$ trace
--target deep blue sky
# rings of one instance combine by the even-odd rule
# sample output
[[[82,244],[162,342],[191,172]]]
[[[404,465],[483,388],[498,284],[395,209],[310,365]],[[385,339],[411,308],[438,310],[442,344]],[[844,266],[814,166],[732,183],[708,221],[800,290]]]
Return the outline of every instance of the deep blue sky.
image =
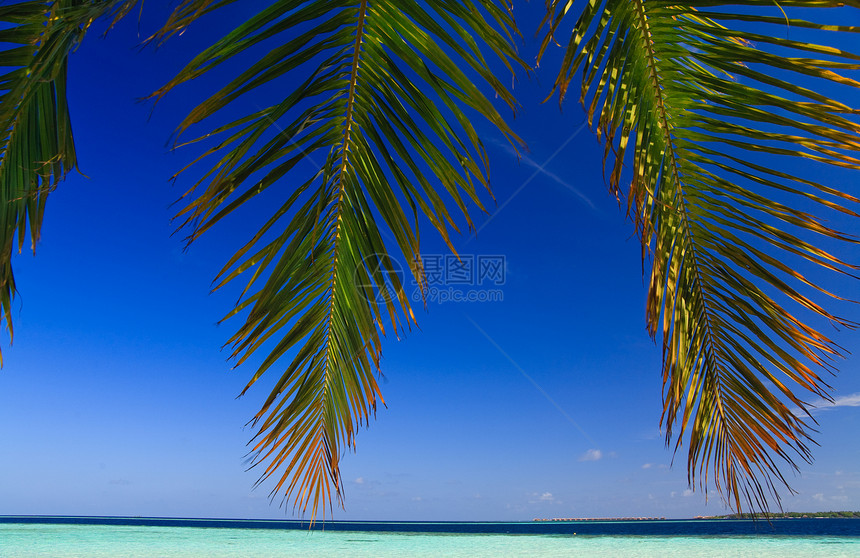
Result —
[[[605,187],[599,163],[603,152],[572,99],[561,113],[555,101],[540,105],[554,77],[551,58],[532,80],[520,75],[515,91],[524,107],[513,124],[531,149],[520,162],[485,125],[497,206],[479,218],[478,239],[463,235],[454,241],[462,255],[505,255],[507,266],[502,301],[436,304],[417,314],[421,330],[385,343],[382,388],[388,406],[357,439],[358,451],[342,460],[347,509],[334,513],[337,519],[514,520],[558,516],[688,516],[724,513],[717,496],[688,491],[683,454],[673,464],[658,427],[662,405],[660,352],[644,331],[645,296],[638,239]],[[255,225],[234,222],[218,227],[185,253],[170,221],[170,203],[189,185],[188,177],[174,187],[167,180],[193,153],[171,153],[165,146],[173,127],[211,82],[197,83],[153,108],[135,101],[161,85],[213,36],[257,3],[242,3],[233,12],[200,24],[158,50],[136,50],[138,21],[127,19],[104,40],[92,33],[70,63],[70,96],[82,175],[72,175],[51,197],[36,258],[27,253],[15,259],[18,287],[14,346],[3,345],[4,363],[0,380],[0,514],[63,514],[238,517],[284,517],[285,511],[268,502],[268,486],[252,489],[257,473],[245,471],[245,445],[253,431],[242,428],[268,394],[264,384],[235,400],[254,369],[248,365],[233,371],[220,350],[235,324],[214,325],[235,300],[235,290],[208,295],[210,280]],[[860,509],[860,407],[858,361],[853,358],[831,384],[843,405],[816,414],[820,425],[814,465],[804,465],[792,482],[800,495],[783,499],[786,510]],[[537,47],[531,33],[543,4],[531,2],[520,16],[526,38],[521,50],[530,61]],[[143,35],[166,13],[152,1],[140,25]],[[443,244],[426,228],[423,253],[446,254]],[[849,351],[860,349],[860,335],[842,332],[835,337]]]

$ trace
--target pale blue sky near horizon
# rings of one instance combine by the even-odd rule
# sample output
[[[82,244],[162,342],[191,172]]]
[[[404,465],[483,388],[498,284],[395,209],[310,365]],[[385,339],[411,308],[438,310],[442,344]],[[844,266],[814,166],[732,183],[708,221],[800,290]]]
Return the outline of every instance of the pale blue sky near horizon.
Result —
[[[334,509],[334,519],[400,520],[526,520],[536,517],[657,516],[676,518],[727,513],[717,494],[688,490],[684,448],[674,459],[658,427],[662,408],[660,349],[647,335],[640,245],[616,200],[606,190],[600,165],[604,150],[584,124],[583,110],[572,97],[560,112],[556,100],[540,104],[554,78],[552,58],[531,78],[520,75],[514,89],[523,107],[511,123],[530,148],[521,159],[485,124],[496,205],[485,195],[490,215],[476,215],[477,239],[464,233],[453,241],[462,255],[505,256],[504,284],[492,286],[503,298],[492,302],[449,302],[416,309],[419,326],[398,341],[390,335],[384,344],[381,388],[387,404],[357,437],[357,452],[344,456],[345,510]],[[245,470],[246,443],[254,431],[244,426],[268,393],[266,380],[236,400],[255,368],[246,364],[233,371],[221,347],[238,324],[215,324],[235,303],[236,287],[209,295],[210,281],[257,223],[234,220],[207,233],[186,252],[170,221],[173,202],[191,182],[188,176],[171,185],[167,180],[194,152],[172,153],[164,146],[177,122],[214,81],[209,77],[156,105],[136,102],[170,78],[207,39],[258,4],[249,2],[195,27],[158,49],[136,50],[138,21],[128,18],[104,39],[93,32],[71,59],[69,92],[81,173],[71,175],[50,197],[36,257],[27,252],[14,259],[18,289],[13,346],[4,338],[0,394],[0,515],[36,514],[264,518],[294,517],[292,510],[268,502],[270,483],[253,489],[258,473]],[[831,383],[838,405],[819,411],[814,464],[800,463],[800,474],[785,473],[799,495],[782,494],[786,511],[860,509],[860,363],[850,356]],[[527,59],[537,50],[533,33],[541,6],[537,2],[519,13]],[[165,15],[163,3],[147,2],[141,27],[143,36]],[[423,254],[447,254],[437,234],[423,223]],[[860,335],[855,331],[831,332],[846,350],[860,354]],[[856,285],[840,278],[829,284],[856,296]],[[839,307],[858,322],[859,311],[847,305]],[[855,247],[842,254],[855,263],[860,253]]]

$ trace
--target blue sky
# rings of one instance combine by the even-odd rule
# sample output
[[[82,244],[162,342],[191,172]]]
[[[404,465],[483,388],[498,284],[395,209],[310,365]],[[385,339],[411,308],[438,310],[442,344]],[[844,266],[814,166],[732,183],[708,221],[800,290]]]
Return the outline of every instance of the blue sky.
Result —
[[[575,102],[539,104],[553,78],[551,60],[530,80],[522,75],[514,89],[524,107],[513,123],[531,150],[519,161],[485,126],[497,206],[478,218],[479,234],[454,240],[461,255],[505,256],[504,284],[494,286],[502,301],[432,303],[407,338],[386,340],[381,387],[387,406],[357,439],[357,452],[342,460],[347,509],[334,512],[337,519],[526,520],[535,517],[604,516],[688,516],[725,513],[717,495],[689,491],[683,453],[673,464],[658,427],[662,407],[660,352],[644,330],[645,296],[638,239],[603,183],[599,162],[603,153]],[[231,15],[192,29],[159,50],[136,50],[138,22],[128,19],[103,40],[93,32],[70,64],[70,96],[82,175],[72,175],[51,197],[36,258],[27,252],[15,259],[19,296],[16,303],[14,346],[3,345],[4,365],[0,375],[0,514],[55,514],[238,517],[291,517],[291,512],[268,502],[268,485],[252,489],[257,473],[245,471],[245,444],[253,433],[245,425],[268,393],[265,380],[241,399],[235,399],[255,369],[247,365],[232,371],[221,348],[235,324],[215,325],[235,300],[236,290],[208,294],[211,279],[255,225],[235,222],[211,231],[185,253],[171,223],[171,203],[190,182],[167,182],[191,153],[171,153],[165,145],[174,126],[208,84],[206,80],[153,106],[136,102],[164,82],[213,34],[225,30]],[[860,509],[860,377],[856,358],[845,361],[832,384],[838,405],[816,413],[820,425],[814,465],[803,464],[791,483],[800,493],[782,500],[786,510]],[[446,255],[444,244],[426,229],[423,253]],[[838,332],[834,338],[849,351],[860,352],[857,332]],[[164,14],[148,3],[142,33]],[[523,29],[534,28],[536,12],[521,15]],[[527,31],[523,52],[534,53],[535,41]],[[857,292],[856,286],[842,282],[843,292]]]

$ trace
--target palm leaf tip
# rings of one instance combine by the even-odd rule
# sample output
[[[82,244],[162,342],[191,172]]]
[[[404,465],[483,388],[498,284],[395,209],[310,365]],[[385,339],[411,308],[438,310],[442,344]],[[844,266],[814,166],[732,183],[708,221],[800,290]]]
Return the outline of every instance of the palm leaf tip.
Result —
[[[273,482],[272,497],[280,496],[302,515],[310,510],[312,520],[344,492],[338,465],[347,448],[354,448],[357,428],[367,423],[382,399],[377,379],[385,323],[396,332],[415,319],[397,261],[420,262],[417,220],[426,216],[448,241],[448,228],[456,228],[452,202],[468,222],[468,203],[481,204],[477,184],[487,185],[486,159],[471,117],[479,113],[516,142],[516,137],[483,91],[491,88],[506,105],[515,101],[491,70],[485,55],[524,67],[509,41],[516,29],[505,5],[486,0],[452,3],[337,1],[332,3],[274,1],[192,60],[156,97],[234,58],[247,64],[236,78],[193,109],[177,130],[182,133],[206,127],[212,117],[268,84],[280,83],[285,94],[246,116],[219,125],[190,142],[208,145],[198,160],[212,161],[208,171],[190,189],[180,215],[195,238],[260,196],[276,202],[257,234],[229,260],[216,279],[216,289],[244,275],[247,282],[238,305],[226,317],[240,316],[243,322],[229,342],[238,364],[253,357],[259,365],[246,390],[271,369],[282,371],[253,423],[257,432],[251,443],[252,467],[262,471],[260,482]],[[189,25],[216,5],[204,0],[183,1],[157,37],[167,37]],[[424,271],[415,268],[419,283]]]
[[[858,83],[851,78],[858,55],[826,44],[785,39],[786,23],[825,42],[860,30],[796,18],[795,7],[824,8],[842,6],[842,2],[780,2],[787,15],[776,17],[772,2],[718,2],[670,4],[642,0],[594,0],[574,11],[572,32],[554,88],[562,98],[573,80],[581,79],[581,98],[592,126],[605,138],[610,187],[618,193],[623,179],[631,181],[627,193],[628,212],[642,238],[643,258],[651,261],[646,320],[649,333],[662,339],[665,405],[661,422],[676,450],[687,442],[688,480],[692,486],[714,486],[738,512],[742,506],[766,511],[770,502],[779,503],[779,486],[791,491],[779,464],[796,470],[795,459],[810,461],[811,430],[800,393],[826,396],[829,387],[819,373],[843,355],[837,344],[812,324],[855,325],[832,310],[844,300],[819,284],[820,270],[852,277],[857,267],[824,249],[856,244],[857,238],[828,224],[829,219],[857,218],[857,199],[845,191],[820,183],[810,166],[838,168],[857,173]],[[543,49],[558,35],[568,3],[550,2]],[[843,8],[843,16],[856,18],[857,7]],[[803,11],[827,17],[828,10]]]

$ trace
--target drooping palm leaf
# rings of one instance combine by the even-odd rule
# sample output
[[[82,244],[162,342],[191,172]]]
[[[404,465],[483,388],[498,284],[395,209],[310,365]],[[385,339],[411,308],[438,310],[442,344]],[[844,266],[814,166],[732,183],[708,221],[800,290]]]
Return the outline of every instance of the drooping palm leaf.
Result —
[[[226,62],[246,64],[234,79],[191,111],[177,132],[220,120],[194,141],[211,142],[204,155],[211,167],[186,195],[190,201],[179,214],[191,228],[190,241],[262,194],[275,202],[257,234],[228,261],[216,280],[216,288],[243,276],[248,277],[242,300],[228,316],[240,315],[244,323],[230,340],[238,365],[260,350],[266,354],[245,391],[273,366],[282,374],[254,420],[253,463],[263,468],[260,481],[275,478],[272,496],[281,494],[303,513],[310,507],[313,519],[320,506],[343,494],[338,461],[346,448],[354,448],[356,430],[374,413],[381,395],[376,381],[385,322],[396,332],[413,319],[409,297],[392,257],[416,264],[416,277],[421,280],[417,219],[423,213],[448,240],[448,228],[457,228],[446,204],[455,203],[470,225],[468,204],[481,205],[477,186],[488,185],[484,149],[470,120],[482,115],[515,142],[515,136],[473,80],[479,80],[511,107],[515,102],[484,59],[481,47],[501,64],[522,64],[510,44],[514,24],[506,7],[490,0],[448,1],[280,0],[275,1],[200,54],[154,96],[158,97]],[[232,2],[187,0],[178,7],[158,38],[180,31],[207,12]],[[276,83],[282,92],[272,105],[246,110],[257,91]]]
[[[39,237],[47,195],[76,163],[76,158],[66,98],[66,72],[68,55],[77,46],[91,24],[98,17],[111,12],[121,17],[135,3],[122,0],[57,0],[52,2],[32,1],[0,4],[0,43],[7,47],[0,50],[0,178],[0,307],[11,336],[12,332],[11,303],[16,291],[11,262],[12,253],[22,250],[28,230],[34,250]]]
[[[610,186],[618,196],[622,180],[630,179],[628,211],[642,237],[643,257],[652,259],[646,323],[651,335],[661,334],[663,346],[664,411],[667,445],[676,437],[675,451],[686,441],[689,485],[708,488],[710,480],[731,506],[768,510],[769,498],[779,502],[778,486],[787,486],[779,462],[795,468],[794,458],[809,460],[810,425],[803,394],[827,395],[827,385],[820,375],[841,350],[817,328],[816,323],[850,324],[830,311],[826,301],[838,298],[818,285],[816,267],[849,275],[856,267],[827,252],[835,245],[858,241],[826,224],[827,214],[856,217],[857,197],[821,182],[804,167],[829,165],[858,170],[860,86],[850,75],[860,68],[857,54],[809,41],[839,41],[860,31],[860,27],[830,25],[797,17],[795,7],[822,8],[850,5],[842,11],[808,10],[802,14],[822,20],[859,17],[858,2],[814,1],[712,1],[592,0],[586,3],[549,1],[548,28],[542,51],[561,33],[563,16],[572,8],[573,28],[555,87],[563,99],[573,78],[581,79],[581,98],[591,125],[605,140]]]

